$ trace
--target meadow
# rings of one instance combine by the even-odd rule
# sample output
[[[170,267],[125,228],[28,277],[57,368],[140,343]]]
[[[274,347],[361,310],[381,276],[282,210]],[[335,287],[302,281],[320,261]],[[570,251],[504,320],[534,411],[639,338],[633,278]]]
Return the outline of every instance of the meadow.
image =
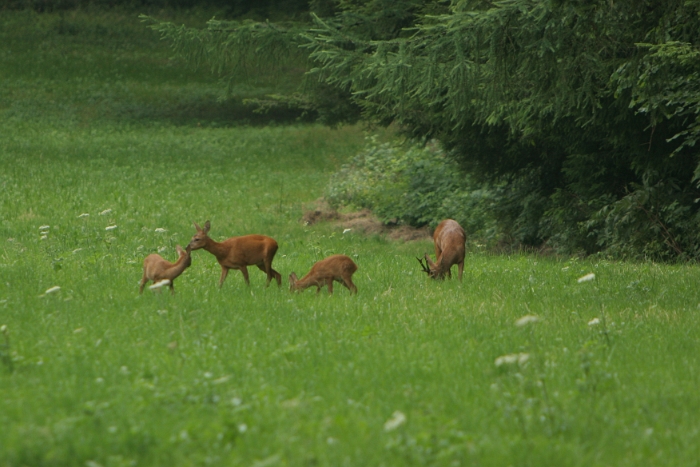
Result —
[[[136,13],[79,12],[50,15],[0,11],[0,322],[0,466],[89,466],[199,465],[292,466],[425,465],[436,466],[692,466],[700,459],[699,273],[695,264],[669,265],[484,252],[469,240],[464,280],[428,281],[414,257],[433,250],[431,241],[397,242],[344,230],[331,223],[304,225],[300,220],[306,205],[321,196],[332,173],[362,148],[367,134],[360,125],[333,129],[245,113],[238,104],[218,101],[219,85],[205,70],[189,70],[169,57],[169,49],[139,23]],[[193,252],[192,266],[175,282],[176,294],[137,291],[143,258],[154,251],[174,261],[176,244],[185,246],[195,231],[192,223],[210,220],[212,239],[257,232],[274,237],[281,246],[273,264],[283,277],[283,286],[265,288],[265,274],[251,267],[251,287],[233,270],[220,290],[216,258],[202,250]],[[333,296],[288,292],[288,273],[305,274],[314,262],[336,252],[349,255],[358,263],[356,297],[338,285]],[[181,12],[173,20],[194,21],[200,16]],[[265,93],[243,84],[241,93]]]

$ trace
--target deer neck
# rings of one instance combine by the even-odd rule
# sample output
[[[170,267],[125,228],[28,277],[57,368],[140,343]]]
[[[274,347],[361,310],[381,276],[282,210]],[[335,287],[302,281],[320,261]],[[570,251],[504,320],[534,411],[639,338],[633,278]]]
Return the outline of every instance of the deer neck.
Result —
[[[169,269],[179,275],[191,264],[191,255],[181,255],[178,259]]]
[[[212,254],[217,258],[223,258],[227,256],[230,250],[224,246],[223,243],[217,242],[207,237],[207,241],[203,248],[205,250]]]

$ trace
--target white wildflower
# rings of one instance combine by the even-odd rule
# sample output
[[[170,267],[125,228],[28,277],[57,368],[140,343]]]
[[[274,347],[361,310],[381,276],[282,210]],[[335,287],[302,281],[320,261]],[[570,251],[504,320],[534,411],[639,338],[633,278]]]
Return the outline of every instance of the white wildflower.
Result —
[[[237,428],[240,433],[244,433],[247,431],[248,427],[245,423],[240,423]]]
[[[72,254],[75,254],[83,250],[83,248],[78,248],[74,250],[73,249]]]
[[[596,318],[591,319],[587,324],[589,325],[587,326],[594,326],[599,324],[600,323],[600,319],[596,317]]]
[[[521,327],[531,323],[535,323],[541,320],[540,319],[539,317],[534,315],[526,315],[516,320],[515,325],[519,327]]]
[[[345,228],[347,229],[344,229],[342,233],[345,234],[351,231],[353,229],[349,228]]]
[[[110,225],[105,228],[106,231],[110,231],[115,229],[119,226],[115,225]]]
[[[7,332],[7,325],[2,324],[4,325],[0,326],[0,332],[4,334],[8,333]]]
[[[242,404],[242,400],[238,397],[233,397],[231,400],[231,404],[234,406],[239,406]]]
[[[163,233],[167,232],[167,229],[163,228],[156,228],[155,231],[157,233]]]
[[[98,214],[100,215],[106,215],[112,212],[112,209],[107,209],[103,210],[103,211]]]
[[[59,286],[55,286],[50,288],[45,291],[45,294],[51,294],[59,291],[62,288]]]
[[[76,217],[81,218],[89,217],[89,213],[83,213]]]
[[[494,360],[495,366],[499,367],[506,364],[514,364],[516,363],[522,366],[527,363],[530,357],[529,353],[519,353],[517,354],[511,354],[500,356]]]
[[[392,415],[384,424],[384,431],[391,431],[395,429],[404,424],[407,420],[406,416],[402,412],[397,410]]]
[[[168,279],[164,279],[148,287],[152,290],[158,289],[162,287],[166,286],[170,284],[170,280]]]
[[[40,240],[45,240],[49,237],[46,235],[42,235],[40,238]]]
[[[43,225],[39,227],[39,230],[46,230],[50,229],[50,226],[48,225]]]
[[[594,273],[590,273],[578,278],[577,282],[580,283],[591,281],[595,279],[595,275]]]

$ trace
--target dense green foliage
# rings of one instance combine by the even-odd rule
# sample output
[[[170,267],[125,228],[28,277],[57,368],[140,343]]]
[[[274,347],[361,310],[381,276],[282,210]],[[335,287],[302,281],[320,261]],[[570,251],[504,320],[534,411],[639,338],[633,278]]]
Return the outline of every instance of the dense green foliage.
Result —
[[[652,1],[510,0],[490,3],[479,0],[431,1],[340,0],[317,6],[313,25],[301,25],[279,41],[287,47],[303,46],[311,53],[310,77],[325,85],[308,86],[300,93],[265,100],[268,105],[283,103],[322,113],[327,123],[355,119],[351,102],[361,107],[365,119],[382,124],[395,123],[408,135],[421,141],[438,139],[470,180],[502,187],[494,209],[499,237],[530,245],[548,244],[563,252],[671,259],[700,257],[697,172],[699,166],[695,143],[700,133],[697,47],[700,42],[699,1],[672,0],[661,5]],[[236,57],[247,47],[223,50],[221,45],[231,42],[232,32],[212,38],[207,30],[180,30],[163,24],[155,26],[195,63],[202,46],[224,54],[210,54],[207,61],[228,77],[234,76]],[[274,49],[257,37],[273,29],[270,25],[228,23],[240,45],[243,37],[257,39],[247,50],[268,51],[275,67],[280,64]],[[405,218],[425,218],[419,213],[406,213]]]
[[[502,203],[523,199],[519,206],[501,210],[500,225],[505,233],[515,224],[528,224],[516,240],[527,243],[548,242],[565,251],[604,252],[657,258],[696,258],[700,253],[698,208],[695,201],[700,195],[693,177],[698,165],[697,151],[692,148],[697,131],[697,61],[693,61],[699,40],[698,2],[670,1],[660,7],[657,2],[621,1],[548,1],[516,0],[499,2],[454,1],[448,14],[423,16],[408,35],[385,40],[361,40],[338,19],[318,19],[311,39],[314,49],[312,57],[323,65],[318,71],[327,81],[350,88],[369,119],[397,122],[411,135],[439,139],[467,172],[510,185]]]
[[[425,145],[400,145],[393,143],[378,143],[375,138],[370,138],[365,148],[333,175],[326,189],[325,197],[333,207],[369,208],[385,222],[412,225],[428,225],[433,228],[442,220],[449,217],[456,219],[465,229],[470,238],[496,240],[494,208],[497,195],[502,187],[485,188],[470,181],[459,172],[457,164],[450,160],[435,141]]]

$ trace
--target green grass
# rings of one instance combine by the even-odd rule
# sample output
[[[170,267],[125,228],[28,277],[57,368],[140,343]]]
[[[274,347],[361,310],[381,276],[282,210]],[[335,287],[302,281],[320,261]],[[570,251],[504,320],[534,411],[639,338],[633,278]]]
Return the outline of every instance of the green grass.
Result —
[[[112,109],[125,104],[110,78],[86,78],[86,87],[74,88],[79,72],[62,82],[56,64],[25,73],[7,68],[33,55],[3,41],[0,68],[4,82],[0,121],[0,321],[7,328],[0,336],[0,466],[262,465],[382,465],[579,466],[698,465],[700,436],[698,274],[696,265],[671,266],[484,254],[471,246],[463,281],[430,282],[414,257],[432,249],[430,242],[394,243],[375,237],[364,237],[329,224],[304,226],[300,221],[304,204],[319,197],[333,170],[363,146],[363,132],[353,126],[334,131],[316,125],[226,126],[193,120],[174,111],[173,98],[192,100],[215,85],[204,75],[148,81],[149,60],[124,74],[141,114],[119,115],[101,111],[106,101],[85,99],[84,90],[104,87]],[[218,290],[219,266],[207,251],[193,252],[193,264],[175,283],[177,294],[137,293],[143,258],[154,251],[174,260],[176,244],[185,245],[194,233],[192,222],[211,220],[213,239],[254,232],[271,235],[281,244],[273,266],[284,275],[284,288],[264,288],[265,274],[252,268],[249,289],[235,270]],[[357,261],[357,297],[338,286],[334,295],[287,292],[288,273],[305,274],[314,262],[332,253],[347,253]],[[495,365],[497,357],[527,353],[527,362]],[[134,31],[135,48],[123,60],[149,51]],[[54,107],[39,90],[52,88],[60,105]],[[540,320],[520,327],[514,323],[527,314]],[[1,13],[2,22],[23,20],[21,14]],[[84,39],[80,33],[60,47],[68,49]],[[580,283],[576,279],[592,271],[596,280]],[[165,97],[152,100],[143,98],[152,91]],[[106,43],[89,45],[98,55]],[[174,66],[173,75],[192,73]],[[129,26],[117,24],[114,34]]]

